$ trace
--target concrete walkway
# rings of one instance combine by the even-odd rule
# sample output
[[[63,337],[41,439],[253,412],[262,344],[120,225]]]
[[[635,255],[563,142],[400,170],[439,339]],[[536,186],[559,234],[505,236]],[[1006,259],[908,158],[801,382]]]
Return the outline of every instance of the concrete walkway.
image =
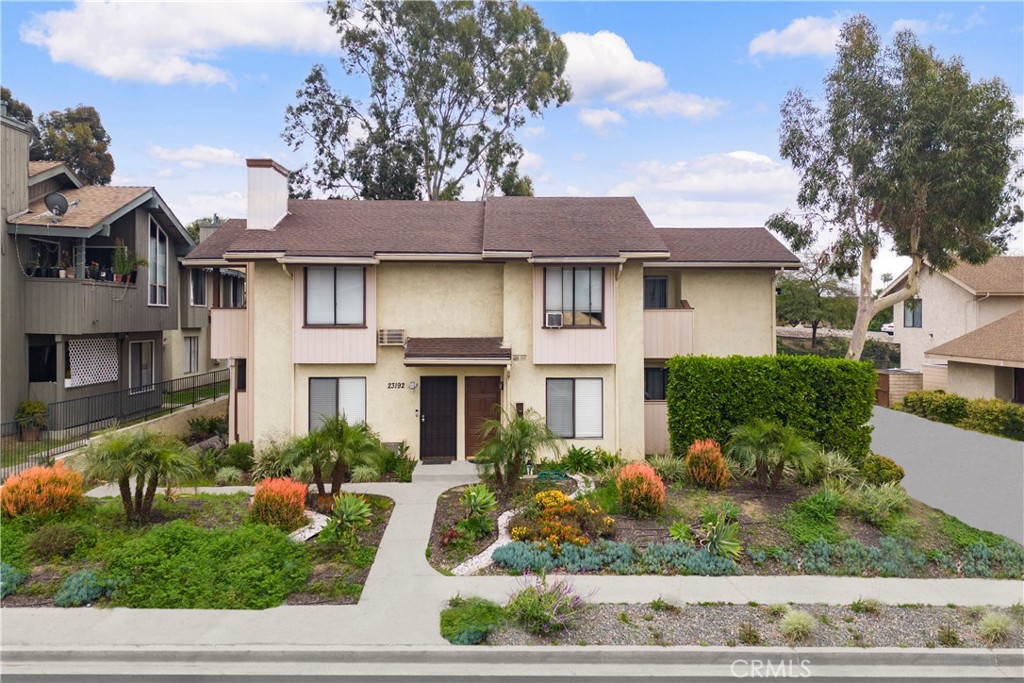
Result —
[[[975,527],[1004,535],[1020,543],[1024,543],[1024,443],[958,428],[905,413],[875,406],[872,422],[872,450],[893,459],[905,469],[906,476],[902,483],[910,495]]]
[[[429,565],[425,555],[438,495],[449,488],[477,480],[475,472],[463,463],[417,467],[413,484],[386,483],[345,485],[346,490],[384,495],[395,500],[395,507],[358,605],[330,606],[286,606],[260,611],[17,608],[3,610],[3,648],[93,648],[111,645],[204,647],[223,646],[276,646],[281,647],[391,645],[414,646],[447,646],[439,634],[439,612],[453,595],[480,596],[502,602],[529,578],[500,576],[454,577],[441,575]],[[811,576],[776,577],[622,576],[573,576],[570,581],[581,592],[597,602],[646,603],[659,597],[678,604],[708,601],[778,603],[791,602],[847,604],[858,598],[873,598],[892,604],[910,603],[1008,606],[1023,600],[1024,586],[1018,581],[974,579],[900,579]],[[207,489],[226,493],[246,488]]]

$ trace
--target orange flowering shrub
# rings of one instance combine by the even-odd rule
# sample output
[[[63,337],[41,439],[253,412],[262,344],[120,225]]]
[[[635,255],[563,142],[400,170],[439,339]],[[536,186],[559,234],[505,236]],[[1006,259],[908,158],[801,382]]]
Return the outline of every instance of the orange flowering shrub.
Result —
[[[287,478],[269,478],[262,481],[256,485],[255,493],[250,505],[249,515],[251,519],[287,530],[292,530],[304,524],[306,520],[304,513],[308,488],[306,484]]]
[[[656,516],[662,509],[665,499],[665,487],[663,482],[651,466],[639,462],[627,464],[617,475],[615,482],[619,505],[624,513],[639,518]]]
[[[595,506],[586,500],[574,500],[559,490],[550,490],[537,493],[520,521],[510,531],[514,541],[532,541],[537,545],[545,548],[555,555],[559,554],[563,545],[567,543],[582,546],[590,544],[594,538],[611,535],[614,529],[614,522],[599,506]]]
[[[729,484],[730,474],[717,442],[710,440],[697,440],[690,446],[684,461],[684,465],[690,482],[699,487],[718,490],[722,490]]]
[[[5,516],[12,517],[23,515],[47,515],[69,511],[81,503],[83,492],[83,475],[59,462],[50,467],[36,466],[28,469],[7,479],[0,490],[0,508]]]

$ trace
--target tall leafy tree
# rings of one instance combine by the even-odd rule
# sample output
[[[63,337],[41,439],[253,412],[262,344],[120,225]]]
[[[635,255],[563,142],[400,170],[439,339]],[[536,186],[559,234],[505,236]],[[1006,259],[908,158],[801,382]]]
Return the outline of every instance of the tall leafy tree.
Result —
[[[500,184],[519,194],[531,188],[513,169],[524,152],[514,135],[530,116],[540,116],[548,105],[559,106],[570,99],[570,87],[563,75],[568,52],[559,38],[544,26],[535,9],[517,2],[400,2],[393,0],[367,0],[358,4],[339,0],[328,7],[329,20],[339,35],[344,71],[367,78],[369,95],[363,102],[331,86],[324,65],[315,65],[296,95],[298,102],[288,107],[283,138],[294,150],[311,143],[315,155],[309,175],[296,176],[292,193],[302,197],[312,185],[330,196],[346,195],[372,199],[395,198],[458,199],[467,183],[475,181],[485,195]]]
[[[799,89],[789,92],[781,107],[780,152],[802,176],[797,201],[800,212],[773,214],[767,225],[785,235],[795,249],[804,249],[826,238],[829,267],[839,276],[859,275],[856,318],[847,358],[860,358],[870,321],[878,312],[917,295],[919,274],[924,261],[943,271],[962,261],[979,264],[1006,249],[1011,226],[1022,221],[1019,153],[1012,141],[1023,129],[1008,88],[999,78],[974,82],[958,57],[942,60],[931,47],[922,47],[912,32],[900,32],[888,47],[882,45],[875,27],[861,14],[843,24],[835,65],[825,80],[824,101],[816,102]],[[899,254],[912,258],[905,286],[877,299],[871,287],[873,263],[885,239]]]
[[[33,113],[30,106],[13,98],[11,90],[5,86],[0,86],[0,98],[8,104],[7,114],[9,117],[26,124],[32,124],[33,120]]]
[[[803,267],[797,273],[780,277],[778,281],[778,294],[776,300],[776,316],[779,321],[788,324],[808,324],[812,330],[811,345],[816,345],[818,328],[825,321],[836,327],[847,328],[852,322],[847,301],[849,293],[844,285],[828,268],[828,258],[820,254],[812,254],[805,257]]]
[[[41,114],[38,119],[38,127],[40,131],[40,141],[30,149],[30,160],[44,160],[63,161],[87,184],[104,185],[109,184],[114,170],[114,161],[108,149],[111,139],[102,124],[99,113],[91,106],[78,105],[78,107]]]

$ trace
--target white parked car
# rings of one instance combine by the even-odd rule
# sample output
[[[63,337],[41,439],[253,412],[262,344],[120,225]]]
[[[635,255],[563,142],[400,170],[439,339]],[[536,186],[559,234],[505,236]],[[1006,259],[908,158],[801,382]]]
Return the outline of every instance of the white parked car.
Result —
[[[889,322],[881,325],[881,331],[890,335],[894,335],[894,322]]]

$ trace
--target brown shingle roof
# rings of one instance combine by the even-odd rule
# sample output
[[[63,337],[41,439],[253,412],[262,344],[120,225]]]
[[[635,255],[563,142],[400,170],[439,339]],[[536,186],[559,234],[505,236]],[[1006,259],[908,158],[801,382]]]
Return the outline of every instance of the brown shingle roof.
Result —
[[[950,341],[925,351],[925,355],[970,359],[978,359],[1024,363],[1024,308]]]
[[[78,200],[79,204],[73,207],[55,223],[51,223],[51,216],[41,199],[30,204],[28,213],[13,219],[9,219],[10,223],[19,225],[48,226],[52,225],[64,228],[90,228],[99,224],[110,215],[154,188],[148,187],[116,186],[87,186],[80,188],[73,188],[61,191],[70,203]]]
[[[338,256],[367,257],[379,253],[434,253],[479,254],[483,230],[483,204],[479,202],[454,202],[324,200],[289,200],[289,214],[271,230],[247,230],[229,247],[231,252],[285,252],[290,256]]]
[[[40,174],[58,166],[64,165],[62,161],[30,161],[28,164],[28,176],[32,177]]]
[[[657,232],[672,253],[668,262],[687,263],[790,263],[797,267],[800,263],[799,259],[766,229],[762,227],[745,228],[660,228]]]
[[[498,337],[462,337],[460,338],[408,338],[405,347],[405,359],[442,359],[446,358],[469,359],[488,359],[511,360],[511,349],[502,347],[502,339]]]
[[[949,271],[948,275],[965,284],[977,294],[1024,294],[1024,256],[996,256],[984,264],[976,265],[961,263]]]
[[[633,197],[493,197],[486,200],[483,251],[529,251],[536,257],[617,257],[624,252],[666,252],[665,246],[659,238],[646,214]]]
[[[246,219],[228,219],[223,221],[221,226],[189,252],[186,259],[202,259],[221,260],[225,251],[234,241],[244,234],[246,225]]]

